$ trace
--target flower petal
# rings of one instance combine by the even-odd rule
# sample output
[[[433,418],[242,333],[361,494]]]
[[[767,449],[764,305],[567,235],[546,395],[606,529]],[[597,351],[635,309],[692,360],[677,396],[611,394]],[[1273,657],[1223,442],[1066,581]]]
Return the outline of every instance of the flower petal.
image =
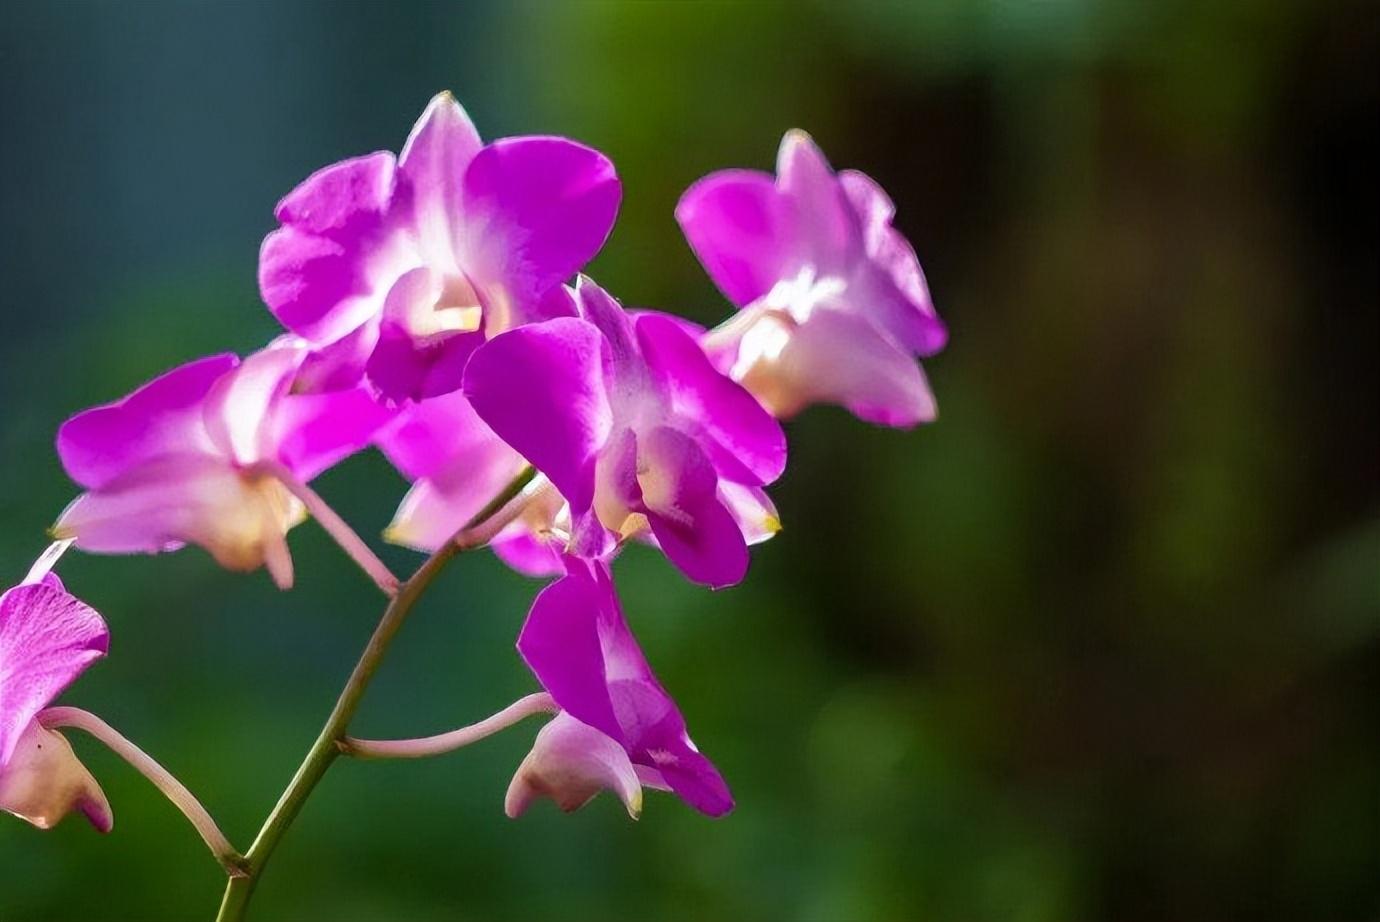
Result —
[[[701,812],[716,816],[728,812],[734,803],[715,766],[697,751],[686,732],[684,719],[649,667],[620,610],[606,562],[567,558],[568,575],[539,593],[517,642],[520,654],[564,712],[620,742],[635,765],[656,769],[677,794]]]
[[[460,233],[462,183],[468,166],[481,147],[480,137],[467,113],[447,90],[434,97],[411,131],[399,157],[400,184],[405,192],[400,198],[399,206],[409,211],[410,224],[417,236],[425,261],[435,268],[455,268],[454,241]]]
[[[13,587],[0,596],[0,767],[9,762],[20,736],[33,719],[93,662],[106,654],[110,637],[104,621],[96,611],[63,589],[54,576],[43,582]]]
[[[0,760],[0,808],[42,829],[50,829],[74,809],[82,812],[99,832],[109,833],[113,826],[113,816],[109,803],[97,782],[77,758],[64,736],[41,727],[37,722],[29,722],[23,732],[9,761]]]
[[[796,129],[785,133],[777,156],[777,186],[794,205],[801,240],[806,243],[816,275],[844,275],[864,254],[862,227],[833,171],[822,152],[807,133]]]
[[[65,470],[74,481],[87,489],[97,488],[152,457],[172,452],[209,451],[213,446],[204,425],[203,402],[217,380],[239,364],[236,355],[222,354],[191,361],[159,376],[121,400],[76,414],[59,427],[56,447]]]
[[[737,522],[745,540],[749,546],[761,543],[775,536],[781,529],[781,522],[776,507],[764,490],[759,487],[748,486],[720,480],[719,489],[720,499]]]
[[[221,377],[207,395],[205,413],[207,431],[218,450],[238,464],[249,465],[273,456],[276,446],[271,443],[272,430],[271,421],[277,403],[288,391],[295,372],[307,355],[306,342],[281,337],[265,348],[249,356],[233,371]]]
[[[279,222],[316,235],[339,236],[362,224],[373,225],[387,212],[393,193],[395,164],[390,152],[377,152],[336,163],[316,171],[279,202],[274,213]]]
[[[495,141],[475,155],[464,177],[464,229],[456,242],[462,268],[485,297],[486,325],[491,336],[532,319],[549,289],[570,278],[600,250],[611,231],[621,198],[621,186],[611,161],[600,152],[567,139],[555,137],[521,137]]]
[[[153,460],[97,490],[82,494],[68,506],[52,529],[54,536],[75,539],[77,547],[96,553],[158,553],[177,549],[189,541],[206,549],[227,569],[249,571],[269,561],[275,581],[282,589],[291,585],[291,568],[283,538],[287,531],[304,518],[302,505],[271,477],[247,477],[212,455],[176,455]]]
[[[727,169],[700,179],[684,193],[674,213],[694,253],[726,297],[740,308],[767,294],[779,280],[793,274],[802,254],[794,215],[770,175],[756,171]]]
[[[664,425],[653,429],[639,440],[637,477],[651,530],[663,552],[690,580],[717,588],[739,583],[746,574],[749,558],[746,542],[737,522],[719,498],[717,473],[708,457],[693,438]]]
[[[740,483],[763,484],[776,480],[784,470],[786,459],[786,439],[780,425],[745,389],[715,369],[699,345],[676,322],[662,315],[647,312],[637,317],[636,330],[643,353],[670,389],[674,411],[695,422],[701,433],[708,438],[715,465],[724,476]]]
[[[532,749],[520,765],[510,785],[505,800],[505,811],[510,818],[517,818],[538,797],[550,797],[564,812],[573,812],[606,788],[617,794],[632,818],[637,819],[642,807],[642,790],[637,773],[625,750],[616,740],[562,712],[545,725],[537,736]]]
[[[361,385],[350,389],[316,394],[288,394],[280,400],[272,421],[273,430],[272,443],[277,458],[301,481],[306,482],[368,445],[376,432],[396,415],[395,411],[383,406]]]
[[[577,513],[588,509],[593,499],[596,455],[611,431],[612,418],[603,378],[604,339],[596,327],[578,318],[560,318],[502,333],[475,351],[464,374],[464,390],[477,413],[497,434],[551,480]]]

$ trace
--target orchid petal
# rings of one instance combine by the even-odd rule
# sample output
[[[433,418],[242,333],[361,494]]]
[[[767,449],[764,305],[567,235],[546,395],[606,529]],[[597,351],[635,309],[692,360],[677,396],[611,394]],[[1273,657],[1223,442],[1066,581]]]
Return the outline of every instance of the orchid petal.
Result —
[[[717,588],[735,584],[745,576],[750,559],[741,529],[718,495],[719,481],[711,461],[695,441],[684,434],[663,425],[644,435],[639,448],[637,477],[651,530],[664,553],[690,580]]]
[[[22,733],[36,715],[80,675],[90,664],[107,653],[110,636],[101,615],[65,590],[55,576],[50,574],[42,582],[13,587],[0,596],[0,768],[9,762]]]
[[[518,640],[518,651],[564,712],[620,742],[635,765],[656,769],[678,795],[700,811],[717,816],[733,808],[732,798],[714,766],[696,750],[685,729],[684,719],[649,667],[621,612],[606,563],[567,558],[568,575],[544,589],[535,601]]]
[[[784,470],[786,459],[786,440],[780,425],[745,389],[715,369],[698,344],[675,322],[662,315],[647,313],[637,317],[636,326],[638,339],[649,363],[658,370],[669,387],[675,411],[694,421],[702,433],[708,437],[715,465],[724,476],[742,483],[761,484],[775,481]]]
[[[810,262],[817,275],[844,273],[863,253],[862,228],[832,169],[813,139],[803,131],[791,130],[783,137],[777,157],[777,186],[794,204],[802,240],[811,256]]]
[[[611,429],[612,418],[603,378],[604,339],[593,325],[576,318],[560,318],[506,332],[489,341],[473,353],[464,377],[464,390],[477,413],[499,436],[547,476],[578,513],[588,508],[593,498],[596,457]]]
[[[554,137],[522,137],[494,141],[476,154],[464,176],[464,228],[456,244],[463,270],[485,294],[486,324],[491,336],[516,325],[539,318],[533,314],[550,288],[570,278],[600,250],[612,229],[621,198],[621,185],[610,160],[598,151],[567,139]]]
[[[545,725],[537,736],[532,749],[520,765],[510,785],[505,801],[505,811],[510,818],[517,818],[538,797],[549,797],[565,812],[573,812],[606,788],[617,794],[632,818],[637,819],[642,807],[642,791],[637,772],[623,747],[616,740],[562,712]]]
[[[67,474],[85,488],[97,488],[152,457],[171,452],[208,451],[213,447],[203,419],[203,401],[218,380],[238,365],[238,359],[232,354],[221,354],[188,362],[150,381],[119,401],[75,414],[58,429],[57,450]]]
[[[767,294],[778,280],[793,273],[800,257],[795,218],[770,175],[756,171],[726,169],[699,180],[684,193],[674,213],[693,251],[727,299],[742,307]]]
[[[454,241],[459,235],[457,224],[461,211],[461,187],[466,170],[481,147],[480,137],[467,113],[449,92],[441,92],[433,98],[413,128],[399,156],[399,174],[407,194],[404,199],[411,212],[411,222],[426,260],[431,266],[454,268]]]
[[[306,356],[305,343],[281,340],[249,356],[232,372],[223,376],[207,395],[205,410],[206,427],[213,443],[220,452],[242,466],[252,464],[271,456],[275,446],[269,444],[270,414],[292,383],[292,376]]]
[[[41,829],[50,829],[74,809],[82,812],[100,833],[109,833],[113,826],[113,815],[108,801],[95,779],[77,758],[66,738],[31,721],[24,728],[9,760],[0,760],[0,810],[10,813]]]

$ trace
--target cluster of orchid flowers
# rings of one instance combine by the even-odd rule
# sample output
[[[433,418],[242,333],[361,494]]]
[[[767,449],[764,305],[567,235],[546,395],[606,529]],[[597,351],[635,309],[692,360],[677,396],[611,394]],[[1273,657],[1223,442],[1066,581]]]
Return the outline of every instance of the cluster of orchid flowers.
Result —
[[[734,806],[727,784],[691,740],[680,710],[655,677],[618,604],[610,563],[628,540],[651,544],[690,580],[717,589],[743,580],[752,546],[779,531],[777,512],[764,489],[783,473],[787,444],[779,421],[814,403],[838,403],[865,421],[905,428],[934,418],[934,400],[915,357],[935,353],[946,341],[913,249],[892,225],[893,203],[865,174],[834,171],[807,135],[792,131],[780,145],[776,176],[742,169],[710,174],[686,191],[675,213],[694,253],[738,312],[714,330],[656,311],[629,311],[580,271],[606,242],[622,189],[609,158],[570,139],[540,136],[482,142],[462,107],[446,92],[432,100],[397,157],[385,151],[343,161],[315,172],[280,202],[259,258],[260,293],[286,332],[250,356],[216,355],[179,365],[116,402],[81,412],[60,426],[56,448],[66,472],[83,490],[51,529],[55,542],[0,602],[0,808],[45,829],[76,808],[104,832],[113,824],[109,803],[57,727],[91,732],[149,776],[193,822],[232,877],[221,918],[236,918],[277,839],[335,756],[412,757],[455,749],[533,713],[553,712],[507,790],[506,812],[514,817],[543,795],[569,811],[609,788],[636,817],[645,787],[671,791],[703,814],[722,815]],[[108,647],[101,615],[65,589],[51,569],[68,546],[92,553],[162,553],[194,543],[233,571],[265,568],[281,589],[294,582],[287,532],[310,515],[318,521],[389,597],[388,611],[326,729],[252,849],[240,854],[183,785],[97,717],[51,702]],[[516,644],[542,689],[479,724],[422,740],[364,741],[345,736],[348,721],[393,631],[447,556],[485,545],[516,571],[554,580],[537,595]],[[323,471],[373,445],[412,483],[384,537],[432,555],[411,579],[400,582],[308,483]]]

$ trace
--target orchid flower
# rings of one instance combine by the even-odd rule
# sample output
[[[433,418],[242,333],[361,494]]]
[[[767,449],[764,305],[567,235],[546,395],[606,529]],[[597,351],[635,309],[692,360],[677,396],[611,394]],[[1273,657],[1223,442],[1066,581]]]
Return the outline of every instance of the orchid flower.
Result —
[[[223,567],[246,571],[265,565],[279,587],[288,588],[294,578],[285,536],[305,516],[303,484],[364,445],[390,414],[359,387],[325,394],[293,394],[293,376],[309,352],[305,343],[287,336],[242,361],[229,353],[198,359],[167,372],[117,402],[78,413],[61,426],[57,440],[58,453],[69,476],[86,489],[62,514],[52,530],[57,539],[73,539],[82,550],[100,553],[158,553],[194,543],[208,550]],[[331,513],[313,508],[320,519]]]
[[[384,535],[388,541],[428,552],[441,548],[525,467],[526,461],[476,415],[464,393],[457,391],[410,405],[376,435],[376,443],[397,469],[413,482]],[[489,547],[512,568],[530,576],[551,576],[565,572],[552,533],[569,530],[567,505],[554,487],[547,483],[532,496],[520,515],[489,542]]]
[[[785,464],[785,440],[779,424],[744,389],[716,370],[679,321],[651,312],[630,316],[596,284],[582,277],[575,293],[581,315],[533,324],[496,336],[472,355],[463,387],[479,417],[550,480],[570,504],[577,549],[583,556],[602,556],[619,540],[650,533],[662,550],[690,579],[716,587],[740,582],[748,566],[747,542],[732,510],[756,504],[766,526],[770,502],[753,490],[778,478]]]
[[[873,180],[857,171],[834,172],[814,142],[803,132],[791,131],[780,144],[776,177],[745,169],[713,173],[694,184],[681,199],[675,214],[694,252],[723,293],[741,309],[738,315],[707,336],[703,343],[720,367],[741,383],[778,417],[787,418],[813,403],[839,403],[865,421],[904,428],[935,419],[936,407],[930,388],[913,356],[930,356],[944,347],[948,331],[936,314],[915,251],[893,226],[894,204]]]
[[[107,655],[109,634],[100,614],[66,591],[57,576],[47,573],[40,581],[13,587],[0,596],[0,809],[47,830],[73,810],[81,811],[100,832],[109,832],[114,821],[104,793],[62,735],[46,728],[37,720],[40,713],[95,660]]]
[[[384,151],[335,163],[311,175],[278,204],[275,214],[282,226],[265,239],[260,256],[259,281],[263,298],[280,323],[322,349],[322,380],[353,382],[361,372],[391,402],[435,396],[459,388],[467,355],[485,338],[565,309],[564,299],[547,300],[548,293],[583,267],[599,250],[611,230],[622,192],[611,162],[599,152],[561,137],[513,137],[483,144],[467,114],[448,92],[435,97],[417,122],[398,157]]]
[[[721,816],[733,808],[732,796],[716,768],[693,744],[680,711],[654,675],[623,616],[606,561],[565,557],[568,573],[538,594],[518,640],[518,651],[562,712],[539,733],[535,746],[519,768],[507,794],[506,813],[516,817],[537,797],[548,796],[566,811],[575,809],[604,787],[615,791],[634,818],[641,809],[641,786],[671,791],[696,809],[711,816]]]

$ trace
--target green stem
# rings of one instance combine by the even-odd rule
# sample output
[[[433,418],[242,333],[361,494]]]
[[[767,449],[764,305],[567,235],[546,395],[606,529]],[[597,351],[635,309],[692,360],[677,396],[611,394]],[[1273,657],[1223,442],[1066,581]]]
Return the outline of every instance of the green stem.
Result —
[[[239,922],[244,919],[248,904],[271,856],[323,776],[341,752],[339,746],[369,684],[395,636],[411,610],[446,564],[459,553],[488,542],[500,520],[514,518],[522,507],[516,501],[536,477],[535,471],[528,466],[519,474],[449,542],[434,552],[400,588],[388,605],[318,737],[245,856],[245,876],[229,880],[216,922]]]

